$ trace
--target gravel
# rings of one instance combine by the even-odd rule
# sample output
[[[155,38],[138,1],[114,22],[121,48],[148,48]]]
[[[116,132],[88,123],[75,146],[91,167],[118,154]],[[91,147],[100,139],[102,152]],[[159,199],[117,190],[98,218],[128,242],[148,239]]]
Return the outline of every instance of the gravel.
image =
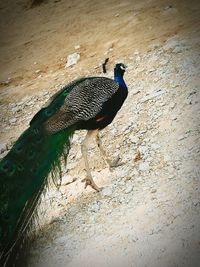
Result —
[[[198,134],[199,134],[199,107],[200,94],[195,86],[195,82],[200,73],[199,63],[199,52],[196,46],[189,37],[182,39],[178,36],[171,37],[163,44],[156,45],[149,51],[143,54],[135,49],[134,55],[129,57],[128,68],[125,78],[128,84],[130,93],[126,103],[113,123],[102,132],[102,142],[112,159],[116,153],[122,158],[123,165],[110,170],[101,157],[95,143],[91,145],[89,152],[91,169],[95,181],[102,189],[99,193],[95,192],[90,188],[84,189],[84,185],[81,181],[85,176],[83,161],[80,152],[80,145],[86,132],[79,132],[75,134],[69,156],[66,170],[59,193],[52,188],[43,198],[40,209],[42,215],[39,224],[44,227],[39,230],[31,251],[30,262],[30,267],[43,266],[67,266],[71,267],[88,266],[96,266],[93,261],[98,258],[101,266],[177,266],[181,267],[195,266],[196,260],[200,261],[198,246],[200,235],[199,221],[200,217],[200,202],[199,163],[200,155]],[[50,92],[43,92],[40,97],[26,97],[9,107],[2,105],[1,110],[8,113],[7,119],[3,115],[0,119],[5,126],[10,125],[12,132],[16,129],[16,124],[28,125],[27,116],[29,111],[31,116],[37,109],[35,103],[42,106],[50,96]],[[7,152],[7,144],[1,143],[0,148],[0,154]],[[180,265],[177,260],[178,256],[185,258]],[[139,150],[141,155],[135,159]],[[16,118],[18,112],[20,116]]]

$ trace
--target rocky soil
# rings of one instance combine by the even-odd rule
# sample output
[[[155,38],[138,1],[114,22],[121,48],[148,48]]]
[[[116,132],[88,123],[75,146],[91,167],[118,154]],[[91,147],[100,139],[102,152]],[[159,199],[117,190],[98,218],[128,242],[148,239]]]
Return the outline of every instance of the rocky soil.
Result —
[[[200,80],[200,28],[190,26],[189,22],[184,25],[184,31],[179,31],[168,36],[164,42],[161,37],[149,42],[144,49],[135,45],[125,57],[122,50],[120,56],[128,66],[125,77],[129,90],[129,96],[113,123],[102,131],[101,135],[104,146],[112,159],[120,157],[122,165],[110,170],[101,157],[95,142],[91,144],[89,153],[92,172],[95,182],[102,187],[102,191],[98,193],[89,188],[85,189],[82,181],[85,176],[83,160],[81,156],[80,145],[86,133],[82,131],[75,134],[72,143],[67,165],[63,172],[62,184],[58,191],[52,184],[41,200],[39,226],[30,254],[30,267],[77,267],[81,266],[102,267],[124,266],[129,267],[161,267],[174,266],[195,267],[199,266],[200,258],[200,139],[199,133],[200,129],[200,92],[199,88]],[[13,142],[21,131],[25,128],[35,112],[41,108],[51,95],[66,83],[64,69],[44,74],[40,69],[36,70],[37,79],[49,80],[49,90],[38,90],[33,94],[12,98],[13,87],[9,95],[9,88],[15,86],[17,92],[17,85],[7,80],[7,84],[3,84],[0,121],[1,125],[1,158],[5,155]],[[174,0],[173,5],[165,5],[162,10],[162,16],[168,16],[168,21],[178,14],[179,10]],[[91,74],[100,75],[99,62],[91,68]],[[113,74],[111,63],[107,76],[112,78]],[[19,85],[26,92],[27,82]],[[108,54],[115,50],[115,45],[107,50]],[[56,86],[51,86],[52,79]],[[198,21],[194,18],[194,24]]]

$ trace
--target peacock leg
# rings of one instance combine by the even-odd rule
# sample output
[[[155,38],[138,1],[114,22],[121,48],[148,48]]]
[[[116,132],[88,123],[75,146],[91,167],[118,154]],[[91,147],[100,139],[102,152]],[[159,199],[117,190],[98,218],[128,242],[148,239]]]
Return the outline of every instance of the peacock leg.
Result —
[[[107,155],[105,150],[104,149],[102,145],[102,142],[99,135],[99,130],[96,134],[96,139],[97,145],[99,148],[102,155],[104,159],[107,163],[108,164],[110,169],[113,167],[116,167],[121,165],[119,161],[120,161],[120,158],[119,157],[113,161],[110,160]]]
[[[87,174],[86,178],[85,179],[85,188],[89,185],[94,189],[97,191],[100,191],[100,189],[95,183],[92,177],[89,166],[88,159],[88,155],[87,157],[88,151],[88,146],[90,142],[93,137],[94,134],[96,134],[96,131],[90,131],[92,130],[88,131],[86,136],[82,144],[81,149],[84,161]]]

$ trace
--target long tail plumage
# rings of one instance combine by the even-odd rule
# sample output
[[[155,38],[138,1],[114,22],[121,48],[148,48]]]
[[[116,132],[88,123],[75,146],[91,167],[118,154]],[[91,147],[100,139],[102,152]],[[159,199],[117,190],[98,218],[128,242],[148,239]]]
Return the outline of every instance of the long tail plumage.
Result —
[[[70,146],[70,138],[73,134],[75,130],[75,127],[69,127],[54,134],[50,134],[44,129],[43,125],[50,115],[54,114],[58,108],[62,105],[63,100],[66,96],[66,91],[64,96],[62,92],[51,102],[49,106],[40,110],[33,119],[29,128],[21,135],[7,155],[2,160],[0,163],[0,262],[0,266],[13,266],[13,256],[14,255],[18,244],[22,244],[22,240],[26,237],[34,211],[44,187],[47,183],[47,179],[50,171],[53,179],[61,177],[61,162],[64,157],[65,162]]]

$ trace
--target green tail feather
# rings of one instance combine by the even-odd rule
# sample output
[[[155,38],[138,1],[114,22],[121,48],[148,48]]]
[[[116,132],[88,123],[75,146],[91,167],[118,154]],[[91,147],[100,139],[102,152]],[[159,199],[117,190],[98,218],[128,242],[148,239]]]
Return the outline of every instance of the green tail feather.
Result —
[[[75,126],[66,129],[51,135],[45,132],[43,125],[62,105],[67,94],[71,91],[72,87],[67,87],[60,91],[52,101],[49,106],[40,110],[35,116],[31,122],[30,126],[19,138],[8,154],[4,157],[0,163],[0,258],[5,257],[5,253],[11,250],[19,238],[26,233],[26,229],[32,216],[34,210],[37,205],[39,197],[42,192],[44,187],[47,183],[47,179],[50,172],[51,172],[54,179],[57,172],[59,177],[61,177],[61,161],[63,157],[65,161],[70,147],[70,139],[75,130]]]
[[[1,248],[7,243],[11,241],[15,233],[20,216],[28,200],[43,187],[50,171],[58,171],[60,175],[61,155],[65,158],[70,147],[70,138],[74,131],[74,128],[70,128],[53,135],[47,135],[30,127],[30,128],[26,130],[18,140],[6,157],[4,158],[0,164],[0,224]]]

